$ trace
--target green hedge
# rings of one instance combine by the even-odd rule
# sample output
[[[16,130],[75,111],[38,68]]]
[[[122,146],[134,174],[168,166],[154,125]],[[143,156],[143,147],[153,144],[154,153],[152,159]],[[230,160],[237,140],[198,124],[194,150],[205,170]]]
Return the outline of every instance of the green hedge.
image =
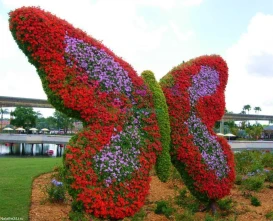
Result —
[[[168,179],[170,175],[171,160],[169,151],[170,149],[170,127],[168,109],[166,102],[166,100],[162,90],[155,78],[153,72],[149,71],[144,71],[141,75],[145,82],[149,87],[153,94],[153,98],[154,104],[156,111],[158,124],[160,129],[162,148],[162,152],[157,158],[156,167],[156,172],[159,178],[162,182],[166,182]]]

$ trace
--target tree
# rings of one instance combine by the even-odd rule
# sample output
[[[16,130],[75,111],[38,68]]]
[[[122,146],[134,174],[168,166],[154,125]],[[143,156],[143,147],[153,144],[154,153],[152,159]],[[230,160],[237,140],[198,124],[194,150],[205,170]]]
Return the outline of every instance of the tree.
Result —
[[[63,129],[64,130],[64,134],[67,134],[68,129],[72,129],[73,128],[73,124],[75,121],[75,119],[73,118],[68,117],[68,116],[61,112],[57,111],[55,111],[53,115],[56,120],[57,126],[59,129]]]
[[[247,128],[246,129],[247,134],[248,134],[251,138],[256,140],[259,139],[263,131],[263,126],[259,124],[254,124],[256,125],[253,125]]]
[[[34,108],[28,107],[16,107],[16,108],[12,113],[11,111],[11,116],[14,116],[14,119],[11,119],[10,124],[11,124],[18,127],[23,127],[27,129],[31,127],[35,127],[36,126],[37,114],[33,109]]]
[[[248,104],[244,106],[243,109],[243,110],[247,110],[248,111],[248,115],[250,110],[251,110],[251,106]]]
[[[3,116],[4,114],[8,114],[9,113],[8,109],[3,109],[1,106],[0,110],[1,114],[1,132],[3,128]]]
[[[262,111],[260,107],[254,107],[254,109],[255,113],[259,113],[259,111]]]
[[[38,117],[37,120],[36,127],[40,129],[45,128],[49,128],[50,130],[58,128],[57,127],[57,122],[56,118],[55,118],[52,116],[46,118],[44,117]]]

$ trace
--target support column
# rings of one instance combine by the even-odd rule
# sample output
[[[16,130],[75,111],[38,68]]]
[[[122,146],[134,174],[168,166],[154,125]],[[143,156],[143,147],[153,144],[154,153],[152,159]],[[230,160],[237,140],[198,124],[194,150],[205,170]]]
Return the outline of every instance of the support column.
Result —
[[[32,142],[31,147],[31,156],[34,156],[34,151],[33,153],[34,145]]]

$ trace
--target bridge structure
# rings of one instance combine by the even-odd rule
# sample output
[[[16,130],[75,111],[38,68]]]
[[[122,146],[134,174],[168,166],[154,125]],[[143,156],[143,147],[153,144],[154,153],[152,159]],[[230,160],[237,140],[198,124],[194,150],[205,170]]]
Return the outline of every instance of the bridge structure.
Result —
[[[28,98],[12,97],[0,96],[0,107],[15,107],[19,106],[26,107],[47,108],[55,108],[50,104],[49,104],[47,100],[39,99]],[[224,122],[229,121],[246,121],[250,120],[269,121],[273,121],[273,115],[269,115],[245,114],[240,114],[226,113],[220,121],[220,132],[223,133],[224,131]]]
[[[28,98],[12,97],[0,96],[0,106],[3,107],[19,107],[17,106],[28,107],[45,108],[52,108],[54,107],[50,104],[49,104],[47,100],[39,99]]]

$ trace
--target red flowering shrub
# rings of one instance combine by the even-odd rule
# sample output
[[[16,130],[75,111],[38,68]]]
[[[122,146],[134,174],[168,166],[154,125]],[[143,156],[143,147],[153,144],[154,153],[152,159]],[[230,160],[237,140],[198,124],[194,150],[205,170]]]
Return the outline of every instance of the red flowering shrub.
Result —
[[[73,210],[79,210],[83,209],[88,213],[93,214],[97,217],[120,219],[127,216],[131,216],[141,208],[148,193],[150,182],[149,172],[156,161],[156,153],[160,153],[161,149],[159,130],[153,105],[152,94],[131,66],[120,58],[98,41],[66,22],[49,13],[34,7],[23,7],[10,13],[10,29],[13,36],[18,45],[27,56],[30,62],[36,67],[49,101],[56,109],[84,122],[85,127],[82,131],[71,139],[64,157],[64,164],[66,172],[66,180],[70,187],[69,191],[74,199]]]
[[[233,154],[230,147],[225,139],[216,136],[212,129],[216,121],[221,119],[224,114],[225,105],[224,92],[228,76],[228,69],[224,60],[218,56],[203,56],[180,65],[171,70],[160,82],[167,101],[171,128],[171,149],[170,151],[173,164],[177,168],[189,189],[195,197],[203,201],[214,201],[223,197],[229,194],[235,177]]]

